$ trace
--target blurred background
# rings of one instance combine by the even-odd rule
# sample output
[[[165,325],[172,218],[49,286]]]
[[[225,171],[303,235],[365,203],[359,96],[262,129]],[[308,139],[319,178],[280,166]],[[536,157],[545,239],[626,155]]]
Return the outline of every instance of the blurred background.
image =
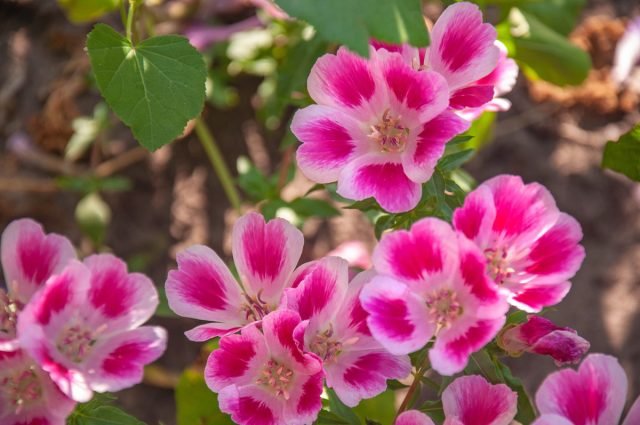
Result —
[[[207,244],[230,260],[229,230],[239,212],[232,207],[191,125],[179,140],[152,153],[142,149],[102,100],[95,85],[84,45],[94,17],[122,30],[118,10],[97,16],[81,8],[82,0],[0,0],[0,229],[18,217],[31,217],[43,223],[47,231],[68,235],[84,255],[97,251],[112,251],[127,261],[131,269],[147,273],[161,289],[178,251],[192,244]],[[631,379],[630,398],[640,392],[640,187],[621,175],[600,168],[605,142],[617,139],[640,121],[640,63],[631,69],[622,84],[611,77],[615,47],[633,17],[640,16],[638,0],[588,0],[567,32],[567,39],[589,53],[593,66],[580,86],[562,87],[520,75],[514,91],[507,96],[513,107],[507,112],[483,116],[476,127],[478,153],[463,168],[479,182],[501,173],[520,174],[526,182],[537,181],[548,187],[562,210],[576,217],[583,227],[587,257],[567,299],[548,315],[561,326],[571,326],[591,342],[591,351],[617,355]],[[303,262],[323,255],[347,241],[358,241],[369,251],[376,241],[371,223],[361,211],[343,209],[322,191],[312,193],[310,201],[301,198],[314,185],[296,171],[293,156],[297,142],[287,129],[292,112],[309,101],[305,91],[306,76],[316,57],[335,47],[316,37],[307,25],[286,20],[286,15],[265,0],[158,0],[145,2],[138,30],[142,35],[182,33],[204,54],[209,65],[208,92],[203,118],[236,182],[243,200],[240,212],[250,209],[259,201],[263,214],[285,216],[301,227],[307,239]],[[171,331],[168,353],[148,371],[144,384],[118,394],[118,404],[146,423],[177,424],[175,396],[197,398],[203,383],[198,380],[197,366],[203,359],[200,345],[188,342],[181,334],[197,322],[173,317],[165,304],[153,320]],[[532,393],[554,366],[551,359],[528,355],[508,362]],[[424,15],[434,19],[442,8],[441,2],[424,2]],[[499,11],[487,8],[488,20],[501,19]],[[105,0],[105,12],[114,6]]]

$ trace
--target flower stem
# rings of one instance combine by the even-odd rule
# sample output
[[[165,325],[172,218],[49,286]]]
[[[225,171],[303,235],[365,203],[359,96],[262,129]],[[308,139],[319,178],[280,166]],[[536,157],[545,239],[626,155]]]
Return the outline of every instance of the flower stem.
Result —
[[[133,27],[135,11],[137,7],[140,0],[129,0],[129,10],[127,15],[126,30],[126,36],[129,41],[133,44],[134,43],[133,36]]]
[[[195,131],[200,141],[208,156],[213,168],[219,179],[229,201],[233,208],[240,214],[241,206],[240,196],[236,188],[232,177],[219,149],[216,144],[214,139],[211,133],[207,127],[202,121],[199,116],[195,121]]]
[[[426,355],[422,363],[418,368],[415,375],[414,374],[414,379],[406,395],[401,404],[397,414],[399,415],[407,409],[415,394],[425,373],[429,370],[430,364],[428,355]]]

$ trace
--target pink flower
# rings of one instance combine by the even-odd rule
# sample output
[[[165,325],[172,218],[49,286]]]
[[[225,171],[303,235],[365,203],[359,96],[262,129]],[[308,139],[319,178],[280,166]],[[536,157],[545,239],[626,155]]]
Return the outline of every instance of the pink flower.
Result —
[[[615,51],[614,64],[611,71],[612,79],[618,84],[624,84],[632,73],[634,68],[640,60],[640,17],[637,17],[630,21],[625,32],[618,42]]]
[[[393,355],[388,352],[371,335],[366,323],[366,314],[360,303],[359,296],[363,288],[375,274],[370,271],[359,274],[352,282],[348,284],[348,263],[342,259],[335,257],[327,257],[319,261],[308,263],[300,268],[300,275],[295,278],[299,283],[295,288],[287,290],[286,295],[287,307],[299,313],[302,320],[295,333],[306,351],[313,352],[322,359],[328,387],[333,388],[340,399],[348,406],[355,406],[363,399],[373,397],[385,391],[388,379],[401,379],[407,377],[412,369],[407,355]]]
[[[340,257],[346,260],[350,267],[358,268],[364,270],[368,269],[372,266],[371,261],[371,256],[368,247],[363,242],[354,240],[341,243],[341,244],[327,254],[327,256],[335,256]]]
[[[456,234],[446,222],[433,218],[426,218],[415,223],[408,232],[403,230],[385,234],[374,252],[373,261],[378,274],[362,291],[361,300],[364,308],[369,314],[367,321],[372,334],[387,350],[397,355],[410,353],[422,348],[435,336],[435,343],[429,352],[432,368],[443,375],[452,375],[464,369],[470,354],[480,349],[494,337],[504,324],[508,305],[499,293],[497,285],[485,274],[486,261],[480,250],[470,241],[460,234]]]
[[[614,357],[602,354],[592,354],[587,356],[577,371],[570,369],[566,369],[552,373],[542,383],[536,394],[536,404],[541,415],[533,425],[613,425],[618,424],[624,407],[627,393],[627,378],[621,366]],[[637,425],[640,421],[640,397],[633,405],[622,425]]]
[[[453,223],[455,228],[477,244],[487,257],[489,274],[508,296],[509,303],[527,312],[539,312],[542,308],[556,304],[561,301],[570,289],[569,279],[577,272],[584,258],[584,249],[579,243],[582,237],[580,225],[569,215],[559,212],[551,195],[546,188],[536,183],[524,184],[518,176],[501,175],[490,179],[468,194],[462,207],[454,212]]]
[[[308,81],[308,91],[317,104],[298,111],[293,118],[291,130],[302,143],[297,152],[298,163],[303,173],[310,179],[319,183],[337,182],[337,192],[347,198],[357,200],[374,197],[384,209],[390,212],[403,212],[414,208],[421,198],[422,184],[430,178],[438,159],[442,156],[447,141],[468,128],[468,123],[447,109],[449,96],[446,83],[440,74],[430,71],[418,72],[405,62],[401,54],[372,48],[370,60],[366,60],[341,48],[336,55],[326,54],[318,60],[311,71]]]
[[[520,356],[524,351],[538,354],[551,356],[558,366],[571,363],[578,363],[582,357],[589,349],[590,345],[588,341],[577,335],[576,330],[566,327],[559,327],[549,320],[540,316],[530,315],[524,323],[507,328],[499,336],[497,341],[499,346],[513,356]]]
[[[178,255],[178,269],[170,271],[166,283],[166,291],[170,308],[179,315],[214,322],[199,326],[187,332],[185,336],[194,341],[201,341],[234,332],[246,325],[257,321],[278,307],[284,289],[291,284],[291,275],[301,255],[304,239],[301,232],[285,220],[276,218],[267,223],[259,213],[249,213],[239,219],[233,228],[232,241],[232,252],[241,283],[237,282],[226,265],[214,251],[207,247],[199,245],[193,246]]]
[[[477,119],[483,112],[492,112],[505,111],[509,110],[511,106],[511,102],[501,96],[511,92],[516,82],[519,70],[516,62],[512,59],[507,57],[507,50],[503,43],[499,41],[495,41],[496,48],[498,47],[500,54],[497,65],[492,72],[479,80],[475,84],[481,86],[489,85],[493,86],[493,99],[481,106],[464,108],[457,112],[462,117],[470,121]]]
[[[76,258],[75,250],[70,242],[62,236],[55,234],[45,234],[41,225],[30,219],[18,219],[9,224],[2,235],[1,248],[1,261],[7,285],[8,291],[0,290],[0,351],[12,351],[19,347],[16,332],[17,316],[34,294],[45,282],[52,275],[62,270],[69,260]]]
[[[459,377],[447,387],[442,394],[442,400],[445,417],[444,425],[510,425],[517,412],[517,394],[504,384],[492,385],[481,376],[474,375]],[[395,425],[434,425],[433,421],[426,414],[412,410],[402,413],[396,420]]]
[[[67,416],[73,411],[76,403],[68,398],[56,387],[47,374],[43,371],[22,351],[17,350],[12,352],[0,352],[0,424],[5,425],[65,425]]]
[[[166,344],[166,332],[161,327],[139,327],[153,315],[158,303],[158,296],[153,284],[146,276],[136,273],[128,274],[125,262],[107,254],[89,256],[83,263],[73,259],[60,274],[52,276],[21,313],[18,322],[18,332],[20,344],[51,378],[65,395],[77,401],[84,402],[92,398],[93,392],[117,391],[141,382],[143,374],[143,366],[157,359],[164,352]]]
[[[212,391],[219,393],[218,398],[221,411],[230,414],[234,422],[240,425],[301,425],[313,423],[322,407],[321,398],[323,377],[321,361],[317,356],[301,351],[293,336],[294,330],[300,323],[300,316],[293,311],[279,310],[266,315],[261,322],[244,327],[241,333],[223,336],[220,340],[220,348],[211,353],[205,369],[205,380]]]

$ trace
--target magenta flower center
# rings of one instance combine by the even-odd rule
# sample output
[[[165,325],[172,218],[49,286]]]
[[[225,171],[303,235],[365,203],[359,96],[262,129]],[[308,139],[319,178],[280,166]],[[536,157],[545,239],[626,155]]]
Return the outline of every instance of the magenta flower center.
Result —
[[[260,376],[256,382],[272,391],[275,395],[280,396],[287,400],[290,398],[289,388],[293,378],[293,371],[287,367],[272,359],[270,359]]]
[[[17,318],[20,307],[17,302],[11,299],[6,292],[0,290],[0,338],[7,339],[15,338]]]
[[[391,115],[390,111],[386,110],[381,119],[377,124],[371,126],[371,131],[368,137],[376,142],[383,152],[399,153],[404,151],[409,134],[409,129],[402,124],[400,116],[395,116]]]
[[[84,361],[91,351],[96,341],[93,332],[83,325],[73,325],[64,329],[58,338],[56,346],[60,353],[75,363],[80,363]]]
[[[484,251],[487,261],[487,271],[490,277],[498,284],[502,284],[509,278],[510,278],[515,271],[509,264],[507,257],[507,252],[503,249],[497,249],[489,248]]]
[[[442,290],[438,290],[427,296],[426,303],[432,324],[435,323],[438,328],[447,328],[462,314],[463,309],[457,298],[457,294],[451,290],[446,289]]]
[[[18,413],[26,406],[35,402],[41,398],[43,393],[39,379],[32,367],[18,371],[12,375],[0,377],[0,388],[5,394],[5,400],[7,400],[11,408]]]
[[[342,350],[342,343],[333,338],[333,329],[331,328],[322,333],[318,333],[313,339],[309,347],[312,352],[316,354],[326,362],[329,362],[335,359],[339,355]]]

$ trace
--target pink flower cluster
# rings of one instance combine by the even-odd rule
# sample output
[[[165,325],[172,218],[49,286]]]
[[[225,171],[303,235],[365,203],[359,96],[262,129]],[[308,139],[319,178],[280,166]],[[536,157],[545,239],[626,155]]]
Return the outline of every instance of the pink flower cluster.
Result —
[[[165,351],[166,333],[161,327],[140,326],[151,317],[158,305],[158,295],[151,281],[144,275],[128,272],[125,263],[112,255],[104,254],[91,256],[81,261],[77,260],[73,245],[65,238],[55,234],[45,234],[40,224],[28,219],[20,219],[11,223],[2,234],[1,259],[7,290],[0,289],[0,423],[4,425],[63,425],[77,402],[87,402],[94,392],[117,391],[141,382],[143,366],[157,359]]]
[[[385,233],[372,256],[373,267],[350,279],[348,261],[331,256],[296,267],[304,246],[302,233],[282,218],[265,222],[262,216],[252,212],[240,218],[232,231],[232,251],[239,276],[237,280],[217,254],[205,246],[194,246],[178,255],[178,269],[170,272],[166,284],[169,305],[177,314],[208,321],[186,334],[195,341],[221,336],[220,347],[210,355],[204,376],[210,388],[219,394],[220,408],[240,424],[303,424],[313,422],[321,407],[320,396],[324,382],[349,407],[385,391],[389,379],[404,379],[412,369],[407,355],[431,344],[428,352],[431,368],[442,375],[453,375],[464,370],[470,356],[493,340],[504,326],[509,305],[532,312],[559,302],[569,289],[569,280],[577,270],[584,256],[579,225],[571,217],[558,211],[549,192],[538,184],[524,184],[517,176],[498,176],[475,189],[454,215],[454,226],[435,218],[422,218],[409,229]],[[500,338],[507,352],[518,355],[525,351],[551,355],[559,363],[577,362],[588,349],[588,343],[567,328],[560,328],[545,319],[532,315],[526,323],[507,329]],[[463,409],[451,400],[451,413]]]
[[[338,194],[358,201],[372,196],[388,212],[403,212],[413,209],[421,199],[422,183],[428,181],[449,140],[468,129],[470,120],[477,118],[484,110],[502,110],[510,108],[509,102],[499,97],[512,90],[518,71],[514,61],[506,57],[506,49],[496,41],[496,30],[489,24],[483,23],[482,13],[476,5],[463,2],[448,7],[432,28],[430,48],[422,49],[372,42],[369,59],[364,59],[342,48],[335,54],[327,54],[316,62],[308,79],[308,92],[316,104],[298,111],[294,117],[291,129],[302,143],[297,152],[298,165],[308,178],[319,183],[337,182]]]

